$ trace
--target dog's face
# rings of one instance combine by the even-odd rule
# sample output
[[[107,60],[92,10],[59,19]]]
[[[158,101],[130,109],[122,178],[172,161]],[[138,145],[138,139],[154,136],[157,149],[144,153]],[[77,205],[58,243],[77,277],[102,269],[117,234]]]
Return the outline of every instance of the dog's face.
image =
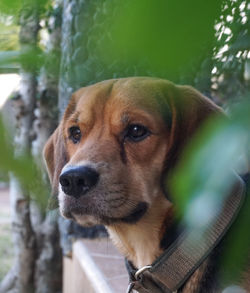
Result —
[[[100,223],[107,225],[119,222],[132,223],[139,221],[159,197],[164,197],[166,191],[163,182],[166,175],[174,166],[186,141],[195,131],[203,120],[210,114],[220,110],[215,105],[192,88],[186,87],[178,87],[171,83],[160,79],[144,78],[128,78],[102,82],[79,90],[73,95],[60,124],[45,146],[44,154],[47,164],[49,174],[54,190],[58,190],[59,203],[61,214],[68,218],[72,218],[84,225]]]

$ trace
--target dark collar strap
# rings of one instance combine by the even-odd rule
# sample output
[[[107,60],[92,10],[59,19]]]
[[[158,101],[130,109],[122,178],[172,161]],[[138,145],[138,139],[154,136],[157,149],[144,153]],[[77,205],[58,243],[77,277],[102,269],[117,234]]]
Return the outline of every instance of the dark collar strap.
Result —
[[[213,221],[200,231],[196,229],[191,229],[182,233],[172,245],[150,266],[139,272],[134,268],[130,262],[127,262],[127,267],[130,277],[130,288],[127,292],[132,292],[132,288],[141,293],[165,293],[176,292],[208,256],[215,247],[220,241],[231,225],[234,221],[239,211],[244,199],[245,193],[245,185],[241,178],[237,176],[237,182],[224,203],[222,208]]]

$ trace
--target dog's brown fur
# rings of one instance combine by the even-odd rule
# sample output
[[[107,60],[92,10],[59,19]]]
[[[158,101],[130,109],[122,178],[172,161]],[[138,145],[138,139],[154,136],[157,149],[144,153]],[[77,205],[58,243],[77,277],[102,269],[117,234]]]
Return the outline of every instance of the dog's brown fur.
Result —
[[[138,268],[153,262],[162,252],[161,240],[167,228],[173,220],[174,208],[166,192],[167,188],[163,182],[178,160],[186,143],[205,119],[212,114],[221,113],[221,109],[194,89],[187,86],[177,86],[170,82],[164,80],[151,78],[129,78],[106,81],[81,89],[74,93],[71,99],[60,124],[45,146],[44,153],[54,192],[58,189],[58,178],[64,166],[89,165],[99,172],[100,178],[97,185],[86,194],[77,200],[64,194],[59,187],[59,202],[61,214],[67,217],[72,218],[82,225],[102,223],[106,226],[113,241],[125,256]],[[149,129],[151,134],[139,142],[133,142],[124,138],[124,130],[131,124],[138,124],[143,125]],[[206,261],[191,277],[183,288],[183,292],[198,292],[208,261]],[[69,138],[68,129],[76,125],[80,127],[82,134],[81,142],[74,144]],[[146,203],[147,209],[143,215],[137,219],[130,219],[141,202]]]

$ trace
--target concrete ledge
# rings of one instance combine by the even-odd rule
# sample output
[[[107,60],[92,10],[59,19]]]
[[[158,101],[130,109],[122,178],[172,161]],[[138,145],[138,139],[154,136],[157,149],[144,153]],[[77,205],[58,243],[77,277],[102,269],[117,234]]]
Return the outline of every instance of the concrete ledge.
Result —
[[[86,275],[87,278],[92,285],[95,293],[110,293],[113,291],[112,290],[109,286],[104,276],[95,263],[87,250],[84,245],[83,242],[78,241],[74,243],[73,248],[73,253],[80,265],[82,270]]]
[[[91,240],[77,240],[73,245],[73,252],[72,259],[64,257],[64,260],[63,293],[122,293],[126,291],[128,280],[128,276],[125,268],[124,259],[113,246],[111,242],[108,239],[104,238],[103,239]]]

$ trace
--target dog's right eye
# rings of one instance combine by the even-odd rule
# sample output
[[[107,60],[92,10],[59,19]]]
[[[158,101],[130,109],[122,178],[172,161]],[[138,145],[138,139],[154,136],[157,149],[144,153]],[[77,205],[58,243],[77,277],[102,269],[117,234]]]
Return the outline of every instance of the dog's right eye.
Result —
[[[125,138],[126,138],[134,142],[138,142],[141,141],[150,135],[150,131],[144,126],[139,124],[131,124],[127,129],[127,134],[126,132]]]
[[[81,131],[79,127],[75,126],[71,127],[69,129],[69,139],[71,139],[74,144],[78,143],[81,139]]]

